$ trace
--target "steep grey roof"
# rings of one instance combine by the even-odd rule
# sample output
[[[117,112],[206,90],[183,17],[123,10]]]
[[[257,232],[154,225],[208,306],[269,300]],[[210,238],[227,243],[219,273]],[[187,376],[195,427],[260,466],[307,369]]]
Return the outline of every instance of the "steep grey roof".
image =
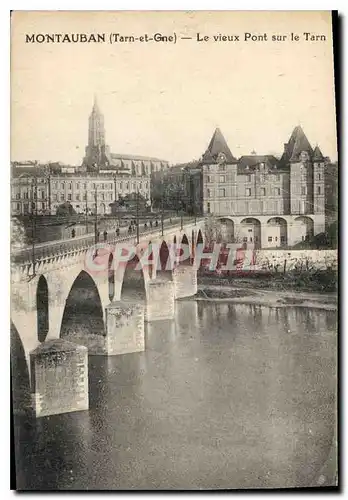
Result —
[[[319,147],[317,146],[316,146],[313,153],[313,160],[317,160],[324,161],[325,159]]]
[[[236,163],[237,161],[231,152],[223,135],[220,129],[217,127],[212,137],[208,147],[202,158],[202,163],[217,163],[217,158],[220,153],[224,153],[226,157],[227,163]]]
[[[160,159],[154,157],[150,157],[138,155],[122,154],[115,153],[111,153],[110,156],[113,159],[118,159],[123,160],[121,159],[132,160],[143,160],[161,162],[168,164],[168,161]]]
[[[296,126],[293,131],[288,142],[285,146],[285,150],[283,154],[281,159],[281,163],[295,162],[300,160],[300,155],[302,151],[306,151],[309,155],[310,158],[312,158],[313,150],[301,126]]]
[[[278,161],[276,157],[272,155],[245,155],[240,158],[238,164],[244,167],[248,166],[249,167],[253,167],[260,164],[260,163],[264,163],[268,165],[268,166],[272,166],[277,165]]]

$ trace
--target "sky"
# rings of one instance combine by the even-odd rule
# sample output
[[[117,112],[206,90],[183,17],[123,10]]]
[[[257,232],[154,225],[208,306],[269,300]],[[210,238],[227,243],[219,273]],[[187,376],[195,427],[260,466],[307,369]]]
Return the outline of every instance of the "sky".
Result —
[[[281,154],[294,126],[301,125],[313,147],[318,143],[324,155],[336,161],[337,152],[331,19],[329,12],[219,12],[15,12],[12,16],[11,75],[11,160],[59,161],[73,165],[81,164],[88,135],[88,121],[95,93],[105,118],[106,140],[113,153],[136,154],[160,158],[173,163],[198,159],[204,152],[216,127],[221,129],[234,156],[238,157],[254,150],[259,154]],[[25,43],[25,34],[105,33],[108,40],[110,33],[139,36],[157,33],[177,36],[177,43],[148,42],[122,43]],[[221,34],[240,36],[240,42],[214,42],[212,36]],[[245,40],[245,33],[260,35],[267,34],[267,40],[259,41]],[[305,41],[304,32],[326,36],[326,40]],[[272,42],[271,36],[287,35],[287,40]],[[300,36],[298,41],[290,41],[291,32]],[[196,41],[198,37],[209,36],[209,41]],[[193,40],[180,40],[181,36],[191,36]]]

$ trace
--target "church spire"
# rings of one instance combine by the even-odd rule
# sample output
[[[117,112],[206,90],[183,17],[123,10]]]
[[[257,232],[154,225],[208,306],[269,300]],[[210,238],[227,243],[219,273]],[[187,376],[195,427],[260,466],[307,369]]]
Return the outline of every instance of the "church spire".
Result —
[[[105,134],[104,121],[104,117],[99,108],[96,94],[94,94],[94,101],[92,111],[89,120],[88,145],[91,147],[100,147],[105,145]]]

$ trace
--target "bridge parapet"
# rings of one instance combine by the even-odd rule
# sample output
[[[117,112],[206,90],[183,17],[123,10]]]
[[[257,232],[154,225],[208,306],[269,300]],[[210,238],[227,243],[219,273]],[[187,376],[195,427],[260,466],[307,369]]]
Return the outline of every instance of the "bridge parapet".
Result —
[[[75,256],[86,253],[95,243],[95,238],[93,234],[82,238],[56,242],[52,242],[48,244],[37,246],[39,247],[21,249],[11,254],[13,267],[19,268],[21,273],[29,274],[34,262],[35,262],[35,268],[42,265],[54,263],[57,258],[75,257]],[[111,244],[115,244],[125,242],[129,244],[136,244],[136,237],[134,233],[129,235],[112,236],[108,238],[106,243]],[[156,227],[141,231],[139,232],[140,239],[155,238],[161,237],[161,227]],[[195,223],[199,225],[204,222],[204,218],[196,219],[191,218],[183,220],[182,230]],[[181,228],[181,221],[164,226],[164,233],[172,232],[170,231]]]

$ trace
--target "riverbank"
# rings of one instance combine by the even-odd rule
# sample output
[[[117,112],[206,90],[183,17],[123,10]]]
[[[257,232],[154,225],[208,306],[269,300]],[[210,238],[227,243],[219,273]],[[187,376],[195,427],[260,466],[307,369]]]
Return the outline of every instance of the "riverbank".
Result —
[[[287,307],[291,306],[316,308],[328,310],[337,310],[337,293],[332,291],[327,292],[310,290],[296,290],[284,287],[280,288],[274,281],[249,278],[235,278],[232,285],[232,279],[227,280],[223,278],[201,277],[199,281],[197,294],[184,300],[209,301],[225,302],[243,304],[253,304],[277,307]]]

